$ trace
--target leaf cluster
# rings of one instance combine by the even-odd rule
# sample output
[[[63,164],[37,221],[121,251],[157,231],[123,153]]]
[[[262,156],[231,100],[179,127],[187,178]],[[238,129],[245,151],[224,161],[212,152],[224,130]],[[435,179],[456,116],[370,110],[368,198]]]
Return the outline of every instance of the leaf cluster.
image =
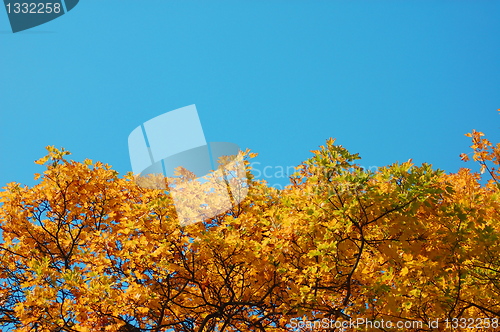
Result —
[[[365,170],[354,162],[360,159],[330,139],[308,160],[298,166],[289,186],[280,191],[253,179],[246,159],[248,186],[245,199],[230,208],[195,224],[180,224],[173,199],[162,186],[171,183],[167,178],[156,190],[138,186],[132,173],[121,177],[108,165],[88,160],[82,163],[66,160],[67,151],[48,147],[49,154],[37,162],[46,165],[45,173],[36,175],[40,182],[32,188],[10,183],[0,193],[0,322],[5,330],[20,331],[291,331],[290,320],[300,318],[310,321],[359,319],[424,322],[423,330],[434,330],[427,323],[434,320],[442,322],[456,318],[500,318],[500,236],[498,170],[500,149],[481,137],[481,133],[472,132],[474,158],[491,177],[486,185],[481,185],[481,175],[464,168],[455,174],[447,174],[427,164],[416,166],[411,161],[392,164],[374,171]],[[195,198],[197,187],[185,187]]]

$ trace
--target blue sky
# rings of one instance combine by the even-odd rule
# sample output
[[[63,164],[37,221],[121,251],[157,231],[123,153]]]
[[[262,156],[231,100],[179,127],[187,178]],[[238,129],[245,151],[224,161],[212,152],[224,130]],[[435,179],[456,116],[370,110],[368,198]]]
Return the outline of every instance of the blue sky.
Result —
[[[260,171],[266,166],[271,175],[281,167],[292,166],[311,156],[310,152],[331,137],[354,153],[360,153],[362,166],[381,166],[411,158],[418,164],[426,162],[452,173],[468,165],[460,161],[458,154],[469,151],[469,139],[463,135],[473,129],[484,131],[492,141],[500,142],[500,53],[500,1],[342,1],[250,0],[244,1],[84,0],[69,13],[51,22],[27,31],[12,34],[4,7],[0,9],[0,186],[12,181],[34,185],[33,174],[44,169],[32,162],[45,155],[45,145],[65,146],[75,160],[92,159],[109,163],[122,174],[131,170],[127,145],[128,134],[140,124],[162,113],[196,103],[207,140],[231,142],[259,153]],[[270,177],[269,183],[283,183],[284,179]]]

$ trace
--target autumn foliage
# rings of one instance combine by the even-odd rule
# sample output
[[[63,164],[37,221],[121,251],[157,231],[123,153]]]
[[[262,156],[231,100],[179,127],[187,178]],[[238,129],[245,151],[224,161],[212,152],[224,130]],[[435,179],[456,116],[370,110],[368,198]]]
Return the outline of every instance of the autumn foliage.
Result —
[[[49,147],[47,156],[36,162],[46,165],[45,172],[36,176],[40,182],[32,188],[10,183],[0,191],[0,323],[6,331],[311,331],[313,323],[355,320],[362,318],[372,321],[419,321],[424,323],[420,328],[390,329],[395,330],[496,330],[500,316],[500,144],[495,146],[479,132],[469,134],[473,141],[471,158],[480,164],[479,174],[465,168],[452,175],[435,169],[429,164],[417,166],[410,161],[368,171],[356,164],[358,157],[330,140],[298,167],[289,187],[280,191],[254,179],[249,171],[247,198],[228,211],[199,223],[183,226],[178,223],[172,198],[161,189],[146,189],[137,185],[132,173],[121,177],[107,165],[87,160],[83,163],[67,160],[68,152]],[[345,330],[365,330],[366,326],[356,326]],[[430,321],[439,321],[439,328],[429,325]],[[453,329],[452,322],[463,324]]]

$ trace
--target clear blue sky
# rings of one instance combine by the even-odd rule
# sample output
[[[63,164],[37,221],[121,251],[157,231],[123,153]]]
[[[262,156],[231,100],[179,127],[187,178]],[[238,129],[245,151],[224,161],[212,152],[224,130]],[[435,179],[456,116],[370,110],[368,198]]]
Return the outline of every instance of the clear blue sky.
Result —
[[[469,151],[469,139],[462,135],[473,129],[484,131],[495,143],[500,140],[500,58],[500,1],[351,1],[239,0],[218,1],[124,0],[84,0],[69,13],[53,21],[25,32],[11,34],[4,6],[0,9],[0,186],[12,181],[34,185],[33,174],[44,169],[32,162],[46,154],[44,146],[53,145],[71,150],[74,160],[92,159],[109,163],[122,174],[131,170],[126,139],[130,132],[141,123],[167,111],[192,104],[197,105],[207,140],[232,142],[259,153],[260,168],[272,166],[271,173],[281,167],[297,165],[330,136],[354,153],[361,153],[363,166],[381,166],[411,158],[418,164],[428,162],[451,173],[468,164],[460,162],[459,154]],[[270,183],[283,183],[282,179],[271,179]]]

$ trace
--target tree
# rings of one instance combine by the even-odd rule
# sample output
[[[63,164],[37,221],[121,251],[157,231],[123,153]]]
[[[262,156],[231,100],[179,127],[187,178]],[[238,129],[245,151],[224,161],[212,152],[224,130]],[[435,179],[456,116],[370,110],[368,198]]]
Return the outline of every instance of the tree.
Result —
[[[81,163],[66,159],[67,151],[48,147],[48,155],[37,162],[46,165],[46,172],[36,175],[40,183],[30,188],[11,182],[0,193],[0,225],[2,232],[0,247],[0,321],[6,330],[26,331],[310,331],[312,327],[333,329],[351,321],[350,330],[385,330],[380,322],[391,322],[394,330],[422,331],[452,328],[496,330],[500,316],[500,241],[498,170],[485,165],[492,179],[482,186],[481,175],[464,168],[455,174],[447,174],[427,164],[416,166],[410,162],[392,164],[375,171],[367,171],[354,162],[360,158],[330,140],[298,167],[289,187],[279,191],[248,175],[248,197],[227,212],[199,223],[183,226],[177,222],[174,204],[165,190],[141,188],[131,173],[121,177],[108,165],[88,160]],[[499,165],[500,147],[477,140],[480,133],[472,132],[474,159]]]

